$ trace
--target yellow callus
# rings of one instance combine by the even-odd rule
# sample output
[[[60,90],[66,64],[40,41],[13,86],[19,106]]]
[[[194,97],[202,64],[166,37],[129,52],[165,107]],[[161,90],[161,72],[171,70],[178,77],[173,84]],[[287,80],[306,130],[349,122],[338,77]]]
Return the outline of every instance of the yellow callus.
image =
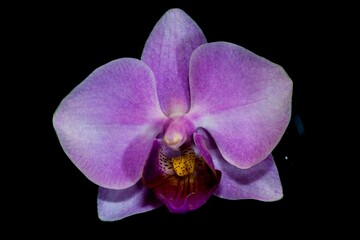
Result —
[[[177,157],[172,158],[171,160],[173,167],[174,170],[178,176],[186,176],[194,172],[195,165],[195,161],[196,157],[194,152],[193,151],[189,151],[184,154]]]

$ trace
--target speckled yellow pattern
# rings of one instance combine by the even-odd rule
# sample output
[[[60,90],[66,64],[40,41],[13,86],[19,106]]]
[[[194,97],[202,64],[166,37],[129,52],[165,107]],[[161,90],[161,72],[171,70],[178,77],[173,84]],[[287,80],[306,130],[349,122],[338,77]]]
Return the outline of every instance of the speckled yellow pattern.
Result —
[[[196,157],[194,151],[188,150],[189,151],[185,151],[184,154],[181,155],[177,157],[171,158],[172,165],[175,172],[178,176],[186,176],[194,172],[195,164]]]

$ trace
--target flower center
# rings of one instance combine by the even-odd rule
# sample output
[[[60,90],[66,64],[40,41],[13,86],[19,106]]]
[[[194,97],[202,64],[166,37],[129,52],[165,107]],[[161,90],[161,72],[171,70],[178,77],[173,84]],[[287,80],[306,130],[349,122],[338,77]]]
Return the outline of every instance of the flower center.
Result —
[[[172,165],[175,172],[178,176],[187,176],[193,173],[195,168],[195,163],[196,157],[194,151],[188,150],[182,155],[175,157],[171,158]]]
[[[190,137],[194,131],[195,130],[193,125],[186,117],[182,116],[174,118],[170,118],[169,122],[165,130],[164,136],[164,140],[165,144],[174,150],[179,150],[179,147],[183,145],[185,143],[190,139]]]
[[[175,151],[167,146],[162,140],[155,140],[150,156],[144,168],[142,180],[145,186],[151,189],[155,195],[171,212],[178,213],[182,213],[196,209],[203,205],[216,189],[221,179],[221,172],[213,168],[212,159],[208,152],[203,151],[205,147],[202,142],[197,141],[201,148],[200,150],[194,142],[188,142]],[[198,135],[195,135],[195,140]]]

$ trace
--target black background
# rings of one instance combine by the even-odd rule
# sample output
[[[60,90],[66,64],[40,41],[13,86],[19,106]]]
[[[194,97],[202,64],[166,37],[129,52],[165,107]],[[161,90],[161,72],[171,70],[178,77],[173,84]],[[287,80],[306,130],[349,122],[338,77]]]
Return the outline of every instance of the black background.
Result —
[[[14,110],[20,117],[9,118],[11,122],[20,122],[17,126],[21,129],[12,142],[21,142],[21,148],[12,152],[21,159],[16,168],[23,178],[9,192],[7,200],[12,203],[16,202],[16,207],[10,209],[11,224],[36,224],[32,232],[39,233],[48,227],[61,231],[71,226],[86,226],[89,233],[98,230],[123,233],[135,227],[139,229],[149,226],[155,231],[178,229],[174,233],[185,236],[192,230],[203,232],[233,231],[237,234],[249,232],[255,237],[263,233],[273,236],[288,230],[293,233],[306,233],[324,228],[321,223],[332,223],[332,218],[336,211],[325,203],[336,198],[339,192],[332,195],[327,192],[336,188],[334,183],[325,178],[319,167],[323,167],[327,159],[320,151],[322,128],[317,128],[321,115],[327,111],[326,100],[318,95],[325,91],[317,86],[332,86],[323,73],[332,68],[332,64],[325,64],[331,55],[329,51],[329,39],[338,34],[338,15],[343,12],[335,6],[316,6],[309,4],[249,4],[226,2],[194,4],[186,0],[169,3],[101,4],[67,5],[47,4],[15,7],[19,20],[15,22],[16,17],[9,19],[11,23],[9,43],[15,40],[14,47],[9,47],[13,69],[8,69],[15,78],[21,79],[21,90],[15,93],[16,98],[26,97]],[[75,167],[62,150],[52,126],[52,115],[61,100],[96,68],[112,60],[123,57],[140,58],[144,44],[154,25],[167,10],[174,7],[180,7],[195,20],[203,31],[209,42],[226,41],[240,45],[282,66],[294,82],[293,105],[293,117],[283,138],[273,152],[284,188],[284,198],[278,202],[268,203],[251,200],[230,201],[212,197],[201,209],[182,215],[169,214],[165,207],[114,222],[103,222],[98,219],[96,206],[97,186],[91,182]],[[299,121],[304,125],[304,132],[299,131]]]

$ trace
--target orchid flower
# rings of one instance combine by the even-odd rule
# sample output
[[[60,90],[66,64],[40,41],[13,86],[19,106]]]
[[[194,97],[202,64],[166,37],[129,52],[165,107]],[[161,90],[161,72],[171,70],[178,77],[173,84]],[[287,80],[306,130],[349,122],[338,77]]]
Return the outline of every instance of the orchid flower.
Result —
[[[200,208],[213,195],[225,199],[254,199],[262,201],[275,201],[283,198],[282,185],[272,152],[281,139],[288,125],[291,114],[292,81],[282,67],[240,46],[227,42],[216,42],[208,43],[200,27],[182,9],[170,9],[157,22],[146,42],[140,59],[130,58],[119,58],[99,67],[69,93],[61,102],[53,115],[53,125],[64,152],[79,170],[91,181],[99,186],[97,201],[99,219],[106,221],[115,221],[164,206],[172,213],[184,213]]]

